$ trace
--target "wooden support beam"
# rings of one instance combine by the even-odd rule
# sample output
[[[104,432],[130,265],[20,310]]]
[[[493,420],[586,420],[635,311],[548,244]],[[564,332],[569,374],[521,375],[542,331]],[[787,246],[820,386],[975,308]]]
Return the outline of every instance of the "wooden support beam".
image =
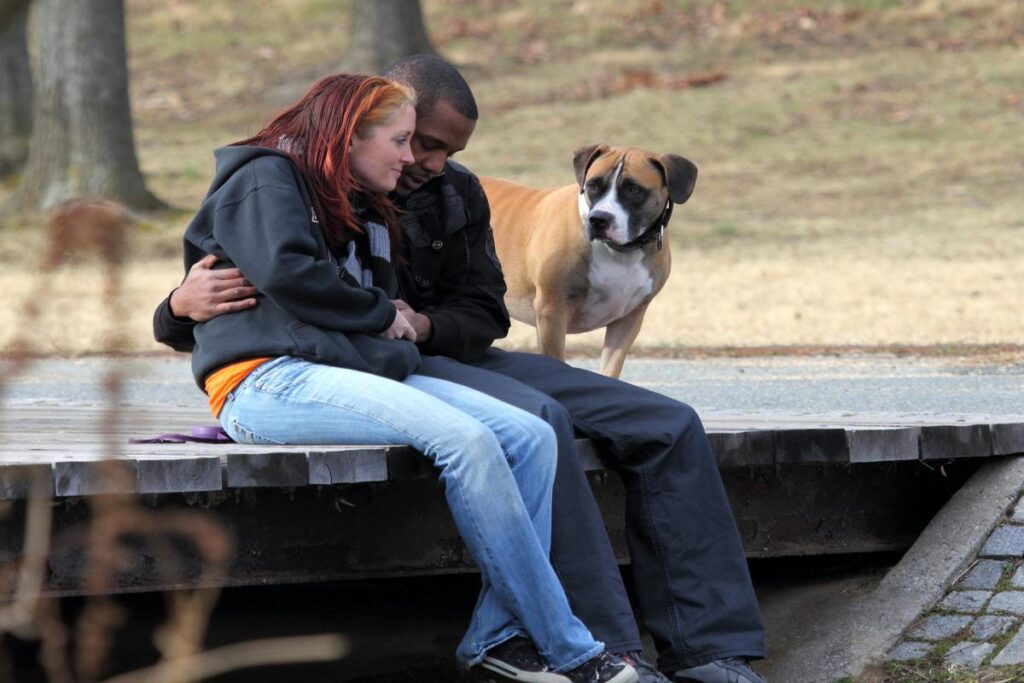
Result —
[[[991,425],[992,439],[993,443],[992,452],[993,455],[1015,455],[1024,454],[1024,424],[1020,423],[1000,423]]]
[[[961,458],[987,457],[993,453],[991,430],[988,424],[964,424],[960,425],[932,425],[921,427],[921,458],[927,460],[941,460]]]
[[[308,456],[309,468],[309,485],[319,485],[348,484],[387,481],[388,477],[387,456],[381,447],[368,446],[322,451],[311,451]]]
[[[227,459],[226,484],[228,488],[305,487],[309,482],[309,467],[306,453],[299,451],[255,451],[228,454]]]
[[[913,427],[909,428],[859,428],[846,430],[851,463],[883,462],[917,460],[920,456],[920,444],[921,432],[920,428]]]
[[[776,437],[774,431],[756,430],[745,430],[741,431],[715,432],[708,433],[709,440],[714,451],[720,468],[725,469],[750,466],[770,465],[774,464],[776,455]]]
[[[45,487],[41,492],[47,496],[54,496],[54,487],[53,466],[49,463],[43,464],[11,464],[0,466],[0,500],[8,499],[13,500],[26,498],[31,494],[34,478],[39,477],[41,481],[46,482]]]
[[[137,492],[138,466],[136,460],[79,460],[77,461],[59,461],[54,464],[54,495],[59,497],[133,493]]]
[[[849,448],[845,429],[839,428],[822,428],[820,429],[787,429],[776,431],[776,463],[826,463],[849,462]]]
[[[221,458],[216,456],[183,457],[160,459],[144,459],[136,461],[138,474],[137,492],[144,494],[214,491],[222,489],[222,467]]]

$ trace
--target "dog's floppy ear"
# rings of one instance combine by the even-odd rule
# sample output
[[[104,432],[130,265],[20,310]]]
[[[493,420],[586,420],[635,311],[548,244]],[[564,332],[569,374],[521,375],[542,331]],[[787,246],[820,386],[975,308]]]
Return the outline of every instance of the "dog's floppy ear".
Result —
[[[666,154],[651,160],[654,165],[659,168],[664,175],[669,193],[670,201],[676,204],[681,204],[686,202],[694,190],[697,174],[697,168],[692,162],[681,156]]]
[[[599,156],[608,151],[608,146],[599,144],[580,147],[574,152],[573,161],[578,185],[582,188],[585,181],[586,173],[592,162]]]

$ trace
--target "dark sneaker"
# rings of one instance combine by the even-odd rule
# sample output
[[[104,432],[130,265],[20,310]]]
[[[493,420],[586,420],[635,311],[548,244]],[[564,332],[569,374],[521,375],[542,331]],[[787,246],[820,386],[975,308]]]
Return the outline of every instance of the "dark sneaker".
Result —
[[[738,657],[731,657],[711,662],[698,666],[674,672],[674,683],[766,683],[765,679],[754,671],[746,660]]]
[[[637,683],[639,679],[636,671],[620,657],[606,653],[602,653],[590,659],[580,666],[563,673],[566,678],[573,683]]]
[[[471,668],[470,672],[474,681],[482,683],[500,683],[506,681],[517,681],[525,683],[566,683],[566,677],[550,671],[533,644],[528,638],[516,636],[488,650],[481,663]]]
[[[639,683],[671,683],[669,679],[656,669],[654,666],[644,659],[641,652],[628,652],[624,653],[614,653],[626,663],[633,667],[637,673]]]

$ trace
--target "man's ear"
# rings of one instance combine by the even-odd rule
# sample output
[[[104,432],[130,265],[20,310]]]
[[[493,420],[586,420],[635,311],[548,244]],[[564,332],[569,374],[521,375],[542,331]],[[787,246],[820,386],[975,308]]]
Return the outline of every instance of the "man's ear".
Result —
[[[589,145],[577,149],[574,153],[573,160],[577,181],[582,190],[587,170],[596,158],[608,151],[608,145]]]
[[[661,171],[665,178],[670,200],[673,204],[681,204],[686,202],[694,190],[697,176],[697,167],[690,160],[677,155],[667,154],[651,159],[651,163]]]

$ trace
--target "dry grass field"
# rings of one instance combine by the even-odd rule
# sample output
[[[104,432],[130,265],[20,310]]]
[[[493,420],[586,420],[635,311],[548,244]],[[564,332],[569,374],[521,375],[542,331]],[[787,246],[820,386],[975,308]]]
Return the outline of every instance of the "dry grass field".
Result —
[[[690,0],[424,0],[427,22],[440,51],[462,67],[478,95],[483,118],[462,161],[478,172],[542,186],[572,182],[571,153],[579,145],[601,141],[682,154],[700,166],[700,178],[692,200],[676,211],[670,228],[674,267],[668,285],[653,305],[637,345],[649,350],[775,346],[824,347],[863,346],[953,348],[1024,345],[1024,4],[1014,0],[834,0],[824,4],[782,0],[731,0],[715,3]],[[138,151],[150,188],[177,210],[142,217],[124,276],[130,313],[116,324],[136,351],[153,351],[149,317],[156,304],[181,278],[179,236],[210,181],[214,147],[243,137],[322,74],[344,66],[347,19],[335,1],[128,0],[130,65]],[[41,352],[78,353],[104,350],[107,325],[100,266],[86,262],[50,276],[50,293],[30,334]],[[36,262],[43,245],[40,216],[4,216],[0,236],[0,346],[21,323],[19,310],[40,275]],[[532,347],[533,328],[516,325],[506,345]],[[571,338],[570,349],[599,346],[599,333]]]

